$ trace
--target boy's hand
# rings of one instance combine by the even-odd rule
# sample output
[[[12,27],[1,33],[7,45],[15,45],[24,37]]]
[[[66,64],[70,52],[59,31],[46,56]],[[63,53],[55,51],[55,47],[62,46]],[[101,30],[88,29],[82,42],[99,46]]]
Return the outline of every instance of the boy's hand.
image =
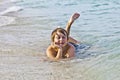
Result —
[[[54,43],[52,44],[55,48],[60,49],[62,49],[62,45],[61,45],[58,43]]]

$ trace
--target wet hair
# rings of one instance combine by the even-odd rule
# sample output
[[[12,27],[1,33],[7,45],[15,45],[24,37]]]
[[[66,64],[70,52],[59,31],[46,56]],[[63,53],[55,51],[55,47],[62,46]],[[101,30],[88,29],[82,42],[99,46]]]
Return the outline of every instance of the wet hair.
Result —
[[[51,41],[54,42],[54,38],[57,33],[58,32],[59,32],[67,36],[67,40],[68,38],[68,34],[66,30],[62,28],[56,28],[56,29],[52,31],[51,36]]]

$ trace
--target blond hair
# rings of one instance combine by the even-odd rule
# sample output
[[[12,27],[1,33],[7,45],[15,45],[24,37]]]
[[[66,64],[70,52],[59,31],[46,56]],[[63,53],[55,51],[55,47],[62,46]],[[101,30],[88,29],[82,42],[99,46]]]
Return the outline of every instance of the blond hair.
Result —
[[[65,35],[65,37],[66,35],[68,40],[68,34],[66,30],[62,28],[56,28],[56,29],[52,31],[51,36],[51,41],[54,42],[54,38],[57,33],[58,32],[59,32]]]

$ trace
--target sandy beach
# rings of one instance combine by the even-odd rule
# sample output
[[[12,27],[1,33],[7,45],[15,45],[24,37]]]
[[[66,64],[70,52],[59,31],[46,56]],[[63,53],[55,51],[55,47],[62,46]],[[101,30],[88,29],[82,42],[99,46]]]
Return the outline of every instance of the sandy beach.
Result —
[[[12,52],[11,54],[9,49],[8,51],[4,51],[4,53],[0,53],[0,80],[48,80],[46,76],[45,75],[47,74],[44,68],[46,68],[46,66],[44,62],[43,64],[44,59],[40,59],[40,54],[39,56],[34,54],[35,55],[29,54],[16,54]]]
[[[5,53],[7,54],[3,53],[5,54],[0,54],[0,80],[62,80],[60,79],[65,80],[69,80],[80,79],[84,80],[86,79],[82,79],[81,75],[80,73],[78,77],[78,75],[82,70],[81,71],[79,70],[77,71],[72,68],[74,66],[75,68],[74,62],[73,60],[73,63],[69,62],[69,60],[67,61],[56,62],[52,62],[48,60],[43,56],[42,57],[42,58],[40,58],[41,56],[40,55],[22,54],[18,55],[20,54],[15,54]],[[75,61],[76,64],[78,62],[76,61]],[[75,72],[74,74],[72,73]]]
[[[0,80],[120,80],[120,43],[120,16],[119,18],[120,10],[120,1],[118,0],[61,0],[50,0],[52,1],[46,0],[0,0]],[[51,42],[50,37],[51,31],[57,27],[65,28],[67,22],[69,18],[74,12],[79,12],[81,15],[79,19],[72,25],[70,36],[74,37],[74,38],[83,44],[91,46],[88,50],[84,49],[80,51],[74,59],[69,59],[61,60],[56,62],[48,60],[45,53],[46,49]]]

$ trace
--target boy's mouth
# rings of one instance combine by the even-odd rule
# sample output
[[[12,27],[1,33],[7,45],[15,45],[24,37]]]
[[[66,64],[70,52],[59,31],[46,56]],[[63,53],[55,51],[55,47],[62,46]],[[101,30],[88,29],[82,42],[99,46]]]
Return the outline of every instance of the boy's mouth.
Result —
[[[63,45],[65,43],[61,42],[63,43],[54,43],[58,45]]]

